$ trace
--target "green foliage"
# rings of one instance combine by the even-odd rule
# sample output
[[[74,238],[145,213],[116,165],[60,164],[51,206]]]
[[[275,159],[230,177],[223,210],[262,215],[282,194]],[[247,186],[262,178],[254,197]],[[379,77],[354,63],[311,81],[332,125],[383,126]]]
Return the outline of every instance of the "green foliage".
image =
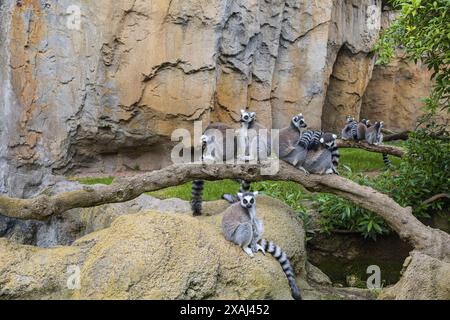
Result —
[[[389,233],[389,228],[382,218],[378,215],[362,208],[349,201],[334,195],[322,193],[314,196],[315,206],[321,215],[320,219],[321,229],[322,232],[329,232],[333,230],[346,230],[357,231],[364,235],[364,237],[369,238],[376,239],[377,235],[380,235]]]
[[[406,144],[408,151],[406,156],[402,160],[398,169],[395,173],[389,172],[383,174],[372,182],[371,186],[383,192],[388,192],[401,206],[412,206],[414,214],[419,217],[427,217],[429,211],[441,211],[449,200],[443,199],[426,204],[423,204],[424,201],[437,194],[444,193],[450,194],[450,141],[446,135],[434,139],[426,130],[419,130],[410,134]]]
[[[448,67],[450,63],[450,0],[392,0],[394,7],[401,10],[400,16],[383,34],[375,47],[379,55],[378,63],[387,63],[393,58],[396,48],[400,47],[404,49],[407,58],[416,62],[421,60],[433,73],[432,78],[436,81],[430,96],[426,100],[426,104],[430,112],[434,113],[439,107],[450,112],[449,104],[450,92],[450,68]]]

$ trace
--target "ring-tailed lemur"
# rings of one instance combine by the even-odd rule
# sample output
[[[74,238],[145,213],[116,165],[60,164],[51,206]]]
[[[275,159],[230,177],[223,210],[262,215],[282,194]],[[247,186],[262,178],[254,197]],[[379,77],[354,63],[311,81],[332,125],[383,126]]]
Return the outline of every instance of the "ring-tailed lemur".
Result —
[[[279,147],[277,151],[278,157],[282,159],[289,155],[295,148],[299,141],[303,133],[307,129],[307,124],[305,121],[303,114],[300,113],[292,118],[289,126],[284,128],[279,131]]]
[[[204,133],[201,137],[202,149],[202,160],[206,159],[204,156],[206,150],[210,154],[214,149],[214,155],[208,155],[208,160],[218,161],[219,160],[226,161],[235,157],[237,152],[236,145],[236,137],[233,136],[233,143],[227,143],[227,139],[226,130],[235,130],[227,124],[219,122],[211,123],[205,130]],[[202,205],[201,199],[204,186],[204,180],[194,180],[192,184],[192,194],[191,207],[194,215],[201,215]],[[219,136],[215,135],[216,132],[220,133],[221,141],[218,140]]]
[[[357,141],[364,140],[367,127],[369,120],[363,119],[362,120],[358,122],[351,116],[347,116],[346,119],[346,124],[343,130],[341,135],[343,140],[353,140]]]
[[[341,133],[341,138],[344,140],[351,140],[356,138],[357,136],[357,123],[353,117],[349,115],[346,118],[346,123]]]
[[[245,193],[238,193],[239,202],[233,204],[223,212],[222,229],[226,240],[232,242],[242,248],[246,254],[252,257],[259,251],[268,252],[272,255],[279,261],[288,280],[291,291],[292,297],[297,300],[301,299],[300,291],[296,283],[293,269],[285,252],[278,246],[273,243],[261,238],[263,231],[263,222],[256,217],[256,198],[257,192],[247,192]]]
[[[289,126],[284,128],[279,131],[278,149],[275,150],[279,158],[286,161],[285,159],[298,147],[298,142],[301,136],[302,136],[302,132],[306,129],[307,125],[304,118],[303,114],[300,113],[292,118]],[[224,194],[223,198],[229,202],[234,203],[238,201],[238,199],[235,195],[229,194]],[[248,187],[247,189],[242,188],[242,183],[240,191],[248,191]]]
[[[365,138],[367,142],[367,143],[376,145],[382,143],[383,139],[383,135],[381,132],[381,130],[383,126],[383,121],[379,121],[381,122],[375,122],[375,124],[367,129],[366,132]]]
[[[235,158],[242,152],[251,152],[251,139],[255,142],[254,137],[258,141],[257,150],[262,146],[257,138],[251,135],[249,137],[248,134],[250,129],[254,130],[254,133],[258,134],[264,127],[256,122],[256,113],[243,110],[241,110],[240,120],[241,126],[237,138],[234,134],[232,143],[227,143],[227,139],[226,130],[235,130],[230,126],[221,122],[212,123],[206,128],[201,138],[202,146],[203,151],[208,151],[208,157],[212,150],[214,150],[214,155],[205,159],[215,161],[221,160],[226,161]],[[204,184],[202,180],[194,180],[192,186],[192,197],[191,204],[194,215],[201,215],[201,201],[199,202],[198,198],[202,195]],[[239,190],[242,192],[249,191],[250,183],[246,181],[239,181],[241,185]],[[222,139],[222,145],[214,133],[215,133],[214,129],[218,131]],[[270,151],[270,139],[264,146]],[[225,194],[224,198],[230,201],[227,197]],[[202,160],[204,159],[203,153],[202,151]],[[243,150],[237,150],[243,147]]]
[[[271,138],[268,130],[262,125],[256,121],[256,112],[249,112],[242,109],[241,112],[241,119],[240,117],[241,127],[240,135],[242,140],[242,142],[245,147],[245,154],[241,155],[243,160],[248,160],[248,161],[256,159],[263,160],[267,159],[271,152]],[[264,130],[268,132],[264,137],[262,134]]]
[[[311,150],[307,152],[306,158],[303,163],[300,162],[297,166],[301,165],[307,172],[315,174],[338,174],[337,167],[339,163],[340,155],[337,147],[336,140],[337,136],[332,133],[324,133],[320,139],[321,145],[317,150]]]
[[[365,138],[367,142],[367,143],[377,145],[382,143],[383,139],[383,135],[381,131],[383,127],[383,121],[379,121],[381,122],[377,122],[372,126],[368,127]],[[387,154],[383,153],[382,155],[383,159],[383,161],[386,167],[390,167],[392,164]]]

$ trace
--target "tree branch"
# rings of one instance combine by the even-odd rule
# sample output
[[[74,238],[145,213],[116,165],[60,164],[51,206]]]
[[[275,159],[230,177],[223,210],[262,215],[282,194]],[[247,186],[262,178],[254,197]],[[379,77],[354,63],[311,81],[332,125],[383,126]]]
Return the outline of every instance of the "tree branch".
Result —
[[[383,137],[383,141],[389,141],[404,140],[408,140],[409,136],[409,133],[411,133],[411,131],[405,131],[401,132],[392,134],[386,135]]]
[[[402,157],[405,155],[405,151],[402,149],[398,147],[386,145],[372,145],[365,142],[348,140],[337,140],[337,143],[338,147],[345,148],[358,148],[373,152],[381,153],[391,155],[398,157]]]
[[[227,179],[244,179],[250,181],[272,180],[293,181],[303,185],[307,190],[315,192],[329,192],[350,200],[360,206],[376,213],[385,219],[392,229],[396,231],[402,239],[412,244],[415,248],[424,251],[433,251],[435,255],[442,255],[442,250],[436,250],[433,246],[438,242],[443,243],[441,247],[447,250],[450,245],[450,236],[439,230],[429,228],[423,224],[412,215],[411,208],[403,208],[392,199],[386,195],[342,177],[334,175],[312,175],[306,176],[302,172],[283,162],[280,162],[280,169],[276,175],[261,175],[261,168],[268,168],[268,164],[215,164],[211,165],[201,164],[176,164],[163,169],[123,179],[108,186],[86,186],[79,190],[63,193],[53,196],[41,196],[31,199],[19,199],[0,196],[0,213],[6,216],[21,219],[28,219],[45,220],[50,216],[59,214],[74,208],[91,207],[109,203],[123,202],[134,199],[143,193],[181,184],[196,179],[210,180]]]

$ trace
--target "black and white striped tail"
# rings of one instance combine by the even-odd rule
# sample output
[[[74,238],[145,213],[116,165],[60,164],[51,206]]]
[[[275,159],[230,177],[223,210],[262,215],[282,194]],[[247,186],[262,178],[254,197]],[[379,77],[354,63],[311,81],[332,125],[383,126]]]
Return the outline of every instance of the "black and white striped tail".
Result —
[[[340,154],[336,143],[334,143],[330,150],[331,152],[331,157],[333,165],[333,169],[334,173],[338,174],[337,168],[340,162]]]
[[[298,142],[299,145],[303,148],[307,150],[309,150],[316,149],[320,144],[320,139],[322,136],[322,131],[317,131],[309,130],[304,132]]]
[[[291,291],[292,297],[296,300],[302,300],[301,296],[300,291],[296,283],[295,278],[294,272],[289,260],[285,252],[277,245],[272,242],[265,239],[260,240],[260,244],[266,252],[270,253],[273,257],[277,259],[287,277]]]
[[[390,167],[392,164],[390,160],[388,155],[384,153],[383,154],[383,161],[386,167]]]
[[[353,139],[354,140],[358,140],[357,128],[358,124],[358,123],[355,121],[351,123],[351,132]]]
[[[242,193],[249,192],[251,183],[249,181],[243,180],[238,180],[238,182],[240,182],[240,192]],[[227,194],[225,194],[221,197],[230,203],[232,204],[238,202],[239,200],[240,199],[236,196],[238,195]]]
[[[241,180],[240,183],[240,191],[241,193],[248,192],[250,189],[251,182],[250,184],[250,182],[245,180]]]
[[[192,211],[194,216],[201,215],[202,211],[202,196],[203,192],[204,182],[203,180],[194,180],[192,184],[192,196],[191,205]]]

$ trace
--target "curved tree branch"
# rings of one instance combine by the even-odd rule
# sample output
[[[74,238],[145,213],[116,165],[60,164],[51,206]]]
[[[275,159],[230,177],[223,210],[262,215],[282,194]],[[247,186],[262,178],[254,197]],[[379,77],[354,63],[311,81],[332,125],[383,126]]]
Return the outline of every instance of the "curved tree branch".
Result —
[[[425,226],[416,218],[412,214],[411,208],[403,208],[388,196],[368,187],[360,185],[348,179],[334,175],[312,175],[306,176],[302,172],[283,162],[280,162],[280,170],[275,175],[267,175],[261,174],[261,169],[267,168],[268,164],[214,164],[210,165],[202,164],[176,164],[163,169],[136,176],[121,179],[108,186],[86,186],[79,190],[63,193],[53,196],[41,196],[31,199],[19,199],[0,196],[0,213],[6,216],[21,219],[31,219],[44,220],[53,215],[57,215],[74,208],[89,207],[110,203],[124,202],[135,198],[143,193],[181,184],[196,179],[210,180],[239,178],[250,181],[271,180],[293,181],[303,185],[309,191],[329,192],[343,197],[350,200],[364,208],[375,212],[385,219],[392,229],[396,231],[402,239],[407,241],[417,249],[439,257],[445,252],[450,252],[450,236],[444,232]],[[440,245],[440,249],[436,249],[437,241]]]
[[[373,152],[382,153],[395,156],[398,157],[402,157],[405,155],[405,151],[402,149],[398,147],[386,145],[372,145],[365,142],[360,141],[344,140],[337,140],[337,143],[338,147],[343,148],[357,148],[362,149]]]
[[[389,141],[404,140],[408,140],[409,136],[409,133],[410,135],[411,131],[402,131],[402,132],[386,135],[383,137],[383,141]]]

